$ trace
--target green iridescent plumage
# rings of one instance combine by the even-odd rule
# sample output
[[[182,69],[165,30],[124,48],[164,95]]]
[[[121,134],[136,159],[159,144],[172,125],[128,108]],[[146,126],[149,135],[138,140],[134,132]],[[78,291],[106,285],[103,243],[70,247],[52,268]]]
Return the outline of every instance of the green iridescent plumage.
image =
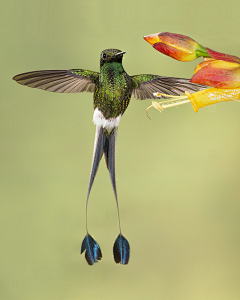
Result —
[[[102,52],[101,56],[99,80],[96,83],[96,87],[94,95],[94,108],[98,108],[102,113],[106,119],[113,118],[123,114],[129,103],[131,97],[132,87],[132,82],[131,78],[125,71],[122,65],[122,59],[123,53],[119,50],[113,49],[109,49]]]

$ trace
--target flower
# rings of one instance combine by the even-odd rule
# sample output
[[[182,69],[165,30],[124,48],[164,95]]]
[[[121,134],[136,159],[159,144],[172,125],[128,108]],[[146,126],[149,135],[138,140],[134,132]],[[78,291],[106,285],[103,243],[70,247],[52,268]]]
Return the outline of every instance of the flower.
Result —
[[[209,105],[214,104],[221,102],[230,101],[236,100],[237,102],[240,98],[240,88],[231,89],[227,89],[209,88],[211,89],[207,89],[196,92],[192,94],[188,93],[190,92],[185,92],[186,95],[191,102],[194,111],[198,113],[198,109]]]
[[[203,61],[195,68],[193,77],[191,78],[190,82],[198,84],[205,85],[212,87],[191,94],[186,91],[184,96],[175,96],[158,93],[154,93],[154,96],[167,98],[168,99],[161,102],[152,101],[152,105],[147,108],[146,113],[151,106],[161,112],[164,109],[180,105],[191,102],[194,111],[198,113],[198,109],[216,103],[227,101],[240,101],[240,58],[235,56],[218,52],[209,48],[205,48],[189,37],[182,35],[165,32],[145,36],[144,39],[152,45],[157,50],[175,59],[183,61],[190,61],[203,55]]]
[[[211,58],[206,59],[195,68],[194,72],[194,76],[189,80],[193,83],[196,83],[211,86],[217,88],[235,88],[240,87],[240,58],[230,55],[222,53],[206,48]]]
[[[144,39],[153,46],[156,50],[177,60],[182,61],[190,61],[202,56],[209,57],[210,56],[205,48],[189,37],[184,35],[166,32],[157,33],[148,35],[149,36],[144,36]]]
[[[213,60],[211,61],[206,61],[198,65],[195,70],[195,74],[193,76],[190,81],[194,83],[211,86],[217,88],[235,88],[240,87],[240,64],[238,63],[220,60]]]
[[[163,96],[168,99],[160,102],[152,101],[152,105],[147,108],[146,112],[149,119],[148,110],[152,107],[161,112],[165,109],[168,108],[174,107],[188,103],[191,103],[194,111],[198,113],[198,109],[209,105],[214,104],[221,102],[232,101],[240,101],[240,88],[230,89],[226,89],[211,88],[199,91],[192,94],[186,91],[184,96],[175,96],[159,93],[154,93],[154,96],[161,98]]]

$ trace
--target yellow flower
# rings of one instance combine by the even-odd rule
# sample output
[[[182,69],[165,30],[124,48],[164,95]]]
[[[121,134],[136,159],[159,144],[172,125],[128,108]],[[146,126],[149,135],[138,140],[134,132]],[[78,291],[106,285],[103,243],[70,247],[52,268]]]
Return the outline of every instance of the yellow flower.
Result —
[[[163,96],[168,99],[160,102],[152,101],[152,105],[145,109],[148,117],[148,110],[152,107],[156,109],[160,112],[167,108],[173,107],[181,105],[188,103],[191,103],[194,111],[198,113],[198,109],[209,105],[214,104],[221,102],[232,101],[236,101],[240,102],[240,88],[230,89],[225,89],[211,88],[203,90],[191,94],[186,91],[184,96],[173,96],[165,94],[159,93],[154,93],[154,96],[160,98]]]
[[[186,95],[191,102],[194,111],[198,113],[198,109],[209,105],[214,104],[221,102],[228,101],[239,100],[240,98],[240,88],[230,89],[223,89],[212,88],[208,89],[202,90],[201,91],[190,94],[189,92],[185,92]]]

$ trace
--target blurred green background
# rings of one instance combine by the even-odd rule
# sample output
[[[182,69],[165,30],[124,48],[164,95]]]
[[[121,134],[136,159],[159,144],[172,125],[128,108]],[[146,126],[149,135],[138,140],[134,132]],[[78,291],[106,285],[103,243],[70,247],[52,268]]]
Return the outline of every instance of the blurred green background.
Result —
[[[127,52],[124,57],[124,66],[129,75],[144,73],[191,78],[194,68],[201,60],[185,63],[179,62],[160,54],[141,38],[145,35],[161,31],[168,31],[188,35],[204,45],[218,51],[240,56],[240,40],[239,1],[160,1],[123,0],[104,1],[90,0],[52,1],[39,0],[11,1],[0,2],[1,62],[1,118],[0,171],[1,217],[0,300],[28,300],[37,299],[54,300],[101,299],[228,300],[240,300],[240,226],[239,222],[240,206],[240,159],[240,104],[236,102],[223,103],[200,109],[198,113],[194,113],[190,104],[177,108],[169,109],[160,113],[153,109],[149,111],[151,121],[146,117],[145,110],[152,100],[140,101],[132,99],[129,107],[121,121],[118,137],[117,162],[117,184],[123,234],[128,238],[131,248],[131,258],[128,266],[115,265],[111,249],[118,234],[117,212],[109,175],[102,160],[90,197],[89,208],[89,230],[99,243],[103,253],[103,260],[91,267],[79,253],[82,240],[85,235],[85,201],[91,165],[95,127],[92,122],[93,109],[92,94],[60,94],[47,92],[18,85],[11,78],[16,74],[33,70],[81,68],[98,71],[100,52],[107,48],[117,48]]]

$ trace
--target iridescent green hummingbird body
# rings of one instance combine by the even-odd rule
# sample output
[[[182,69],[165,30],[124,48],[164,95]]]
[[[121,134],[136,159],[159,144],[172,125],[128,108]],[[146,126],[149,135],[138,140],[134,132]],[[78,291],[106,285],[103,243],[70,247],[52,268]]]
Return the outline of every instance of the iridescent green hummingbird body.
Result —
[[[125,71],[122,64],[122,58],[124,53],[126,53],[116,49],[108,49],[102,52],[100,62],[100,70],[99,79],[96,83],[96,86],[94,94],[94,108],[95,110],[93,122],[97,125],[99,122],[98,118],[100,114],[106,120],[106,124],[104,128],[104,134],[108,137],[114,128],[118,126],[121,116],[124,112],[129,104],[132,92],[132,87],[133,87],[131,78]]]
[[[94,103],[95,109],[97,106],[106,118],[116,117],[124,112],[128,105],[130,100],[132,88],[132,83],[131,78],[125,71],[121,62],[122,58],[123,52],[119,52],[121,53],[116,56],[119,61],[112,62],[110,61],[101,63],[99,79],[98,83],[96,84],[96,88],[94,94]]]
[[[16,75],[13,79],[21,84],[53,92],[67,93],[94,92],[94,110],[93,121],[96,126],[96,132],[92,165],[87,195],[86,210],[87,211],[88,200],[92,185],[101,159],[104,154],[107,167],[109,171],[118,209],[118,204],[115,175],[115,150],[117,131],[121,117],[128,106],[132,94],[137,100],[151,99],[155,99],[153,93],[158,92],[171,95],[178,95],[182,94],[186,91],[191,92],[195,92],[206,87],[191,83],[187,79],[166,77],[155,75],[146,74],[130,76],[126,73],[122,65],[123,52],[117,49],[106,49],[101,53],[100,62],[100,73],[92,71],[80,69],[35,71]],[[130,247],[128,242],[121,233],[119,210],[118,211],[119,229],[120,233],[115,241],[113,249],[114,258],[116,263],[127,264],[129,260],[130,251]],[[86,215],[86,226],[87,234],[82,243],[81,254],[86,250],[85,255],[87,262],[91,265],[101,259],[102,255],[100,248],[97,242],[89,235],[87,227],[87,212]]]

